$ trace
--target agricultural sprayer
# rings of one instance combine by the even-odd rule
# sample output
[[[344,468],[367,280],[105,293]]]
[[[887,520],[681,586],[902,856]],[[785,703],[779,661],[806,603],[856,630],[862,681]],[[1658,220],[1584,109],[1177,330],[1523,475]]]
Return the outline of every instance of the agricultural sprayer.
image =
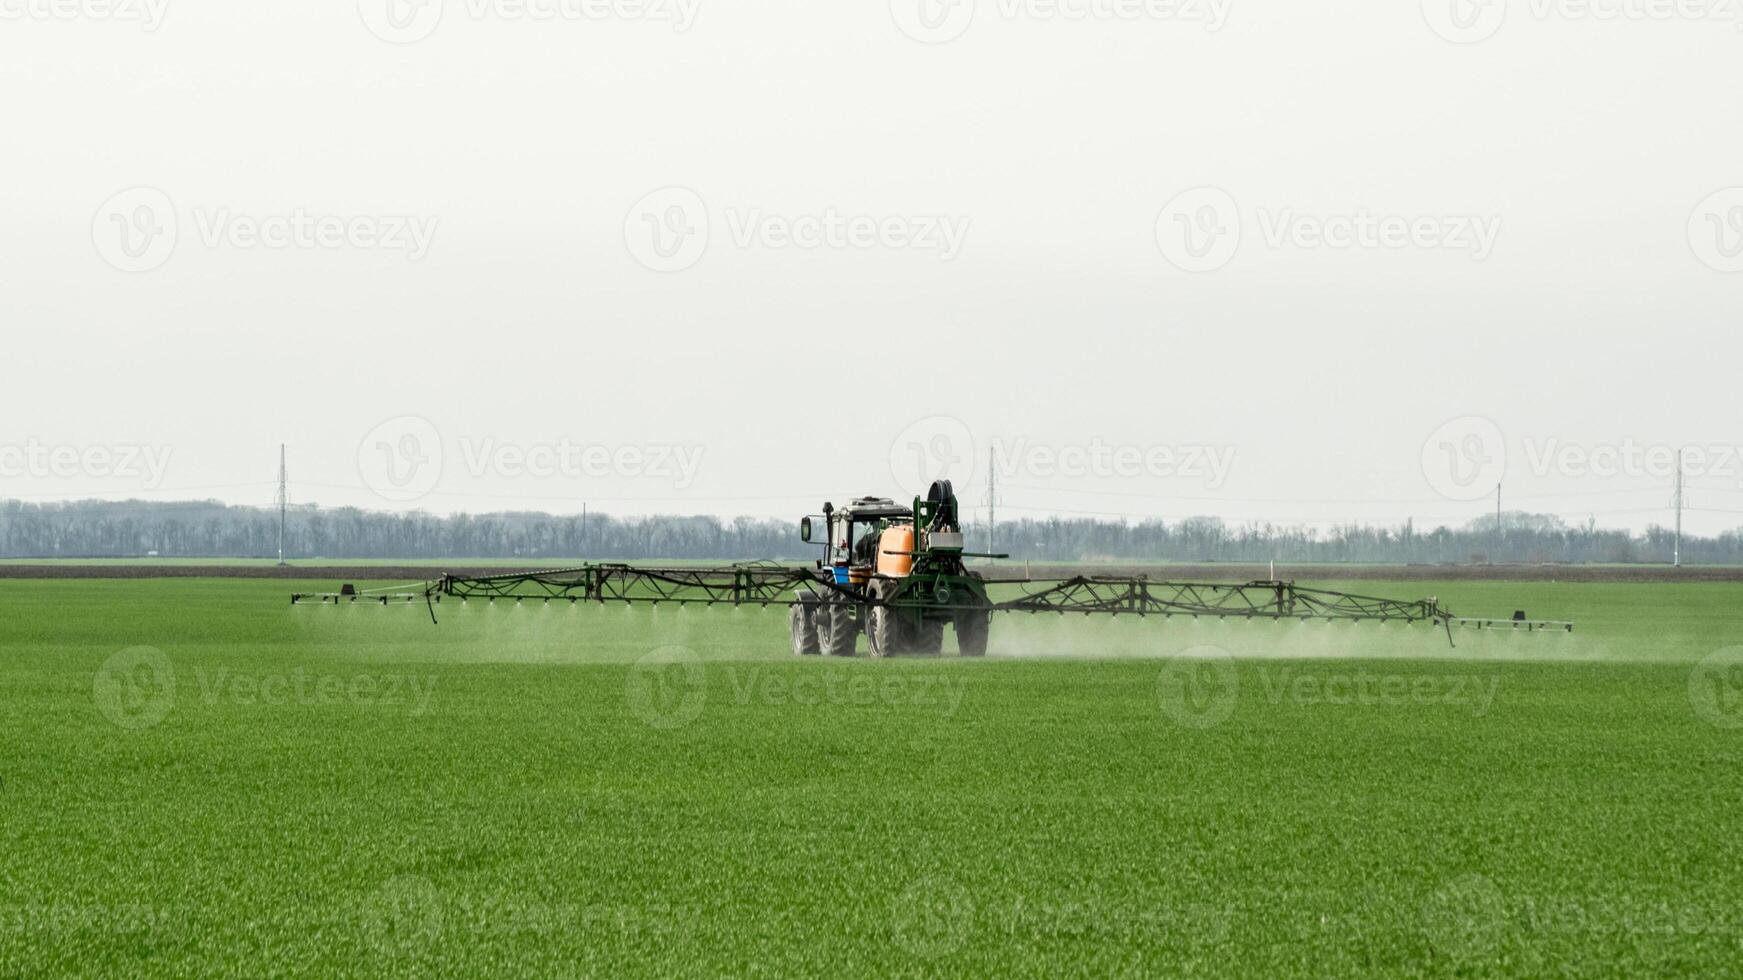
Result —
[[[471,601],[788,606],[792,649],[798,655],[854,656],[863,634],[872,657],[941,654],[946,628],[953,630],[960,655],[985,655],[994,613],[1016,612],[1065,614],[1423,623],[1445,627],[1450,642],[1454,628],[1572,631],[1572,623],[1527,619],[1521,612],[1508,619],[1457,617],[1433,599],[1399,600],[1302,587],[1288,581],[1263,580],[1232,584],[1153,581],[1144,576],[987,579],[964,560],[1009,557],[968,552],[952,484],[940,480],[907,507],[887,498],[862,497],[841,508],[825,503],[820,520],[806,516],[800,523],[800,539],[821,548],[822,556],[810,567],[763,561],[711,567],[657,567],[601,562],[567,569],[484,576],[445,575],[415,590],[296,594],[291,602],[425,602],[434,621],[436,605],[446,599]]]

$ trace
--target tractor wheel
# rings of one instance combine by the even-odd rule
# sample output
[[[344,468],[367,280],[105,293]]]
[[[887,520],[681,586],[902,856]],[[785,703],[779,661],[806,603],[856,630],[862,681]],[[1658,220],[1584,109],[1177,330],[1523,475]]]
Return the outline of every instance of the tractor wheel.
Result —
[[[912,649],[915,654],[934,656],[941,654],[943,645],[945,624],[937,621],[927,621],[921,623],[913,643]]]
[[[957,612],[953,621],[960,655],[966,657],[980,657],[986,655],[990,626],[990,612],[983,610],[966,610]]]
[[[853,618],[850,604],[841,598],[832,596],[819,605],[816,611],[817,629],[821,653],[828,656],[847,657],[855,656],[859,630]]]
[[[874,605],[869,608],[867,616],[867,632],[871,656],[878,658],[899,655],[906,652],[910,644],[900,613],[886,606]],[[887,598],[894,590],[879,584],[874,584],[872,591],[873,601],[881,601]]]
[[[819,630],[813,606],[801,602],[790,607],[791,639],[795,655],[807,656],[820,654]]]
[[[879,658],[901,654],[899,635],[895,615],[886,607],[873,607],[869,610],[867,631],[870,657]]]

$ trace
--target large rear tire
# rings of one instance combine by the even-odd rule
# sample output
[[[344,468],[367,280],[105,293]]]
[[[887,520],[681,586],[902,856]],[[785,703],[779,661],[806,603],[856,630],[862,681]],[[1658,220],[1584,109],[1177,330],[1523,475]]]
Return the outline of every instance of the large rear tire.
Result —
[[[878,658],[900,655],[906,652],[909,644],[900,613],[891,607],[875,604],[869,607],[867,615],[867,633],[871,657]],[[886,601],[894,593],[893,589],[881,583],[872,586],[871,597],[874,603]]]
[[[790,619],[791,639],[794,655],[807,656],[818,655],[821,649],[814,605],[801,602],[791,606]]]
[[[850,604],[839,596],[831,596],[818,606],[816,613],[820,650],[825,656],[850,657],[855,655],[859,631],[853,617]]]
[[[991,613],[985,610],[967,610],[957,612],[953,621],[960,655],[966,657],[982,657],[987,653]]]
[[[902,652],[895,622],[895,617],[889,609],[882,607],[874,607],[870,610],[867,632],[870,657],[879,658],[898,655]]]

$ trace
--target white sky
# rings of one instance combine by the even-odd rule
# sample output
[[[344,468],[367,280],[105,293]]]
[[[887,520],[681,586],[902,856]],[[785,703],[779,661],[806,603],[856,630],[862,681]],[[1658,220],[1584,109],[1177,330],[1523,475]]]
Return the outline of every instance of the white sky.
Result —
[[[389,509],[674,512],[792,516],[853,495],[920,492],[910,442],[976,460],[963,497],[982,499],[988,450],[999,450],[1002,513],[1217,514],[1232,520],[1462,522],[1493,508],[1493,476],[1504,473],[1508,506],[1632,528],[1671,521],[1665,456],[1600,476],[1551,450],[1642,447],[1701,446],[1687,526],[1706,533],[1743,524],[1743,437],[1735,378],[1743,345],[1743,190],[1743,138],[1743,30],[1729,8],[1600,3],[1597,12],[1535,0],[1455,10],[1450,3],[1229,0],[1219,31],[1192,19],[1209,8],[1127,5],[984,0],[920,16],[922,0],[810,3],[570,0],[585,17],[532,17],[552,0],[428,0],[395,35],[387,0],[290,4],[165,0],[0,0],[0,331],[0,496],[203,498],[270,504],[280,442],[290,443],[294,500]],[[782,233],[828,216],[874,219],[870,244],[793,247]],[[1356,216],[1395,219],[1426,245],[1325,247]],[[266,248],[249,236],[302,216],[333,219],[322,235]],[[1181,247],[1229,206],[1240,233],[1198,259]],[[411,255],[396,225],[404,215],[429,238]],[[557,471],[522,472],[513,449]],[[1199,446],[1228,470],[1198,473]],[[692,234],[653,240],[668,218]]]

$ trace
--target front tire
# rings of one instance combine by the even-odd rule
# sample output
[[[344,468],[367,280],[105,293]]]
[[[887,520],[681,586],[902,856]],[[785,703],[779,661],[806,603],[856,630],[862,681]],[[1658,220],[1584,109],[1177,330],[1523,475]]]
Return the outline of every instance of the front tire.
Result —
[[[817,626],[821,653],[828,656],[851,657],[855,655],[858,636],[858,631],[849,603],[840,597],[833,596],[821,603],[816,612]]]
[[[792,606],[790,613],[790,628],[794,655],[805,656],[819,655],[821,648],[814,606],[801,602]]]
[[[966,657],[982,657],[987,653],[991,614],[985,610],[966,610],[957,612],[954,618],[954,626],[960,655]]]

